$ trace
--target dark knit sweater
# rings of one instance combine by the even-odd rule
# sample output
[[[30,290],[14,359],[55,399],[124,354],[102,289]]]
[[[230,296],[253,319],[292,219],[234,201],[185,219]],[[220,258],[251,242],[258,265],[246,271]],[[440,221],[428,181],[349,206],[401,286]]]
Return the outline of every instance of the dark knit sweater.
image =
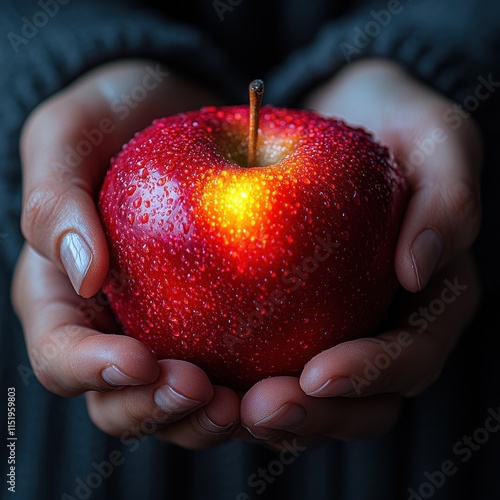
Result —
[[[468,456],[463,438],[483,426],[490,413],[500,413],[500,393],[496,363],[500,352],[497,284],[499,277],[494,235],[498,228],[498,211],[493,195],[499,176],[495,119],[500,108],[496,93],[482,103],[476,114],[486,139],[487,153],[484,174],[484,226],[475,248],[485,293],[480,311],[448,363],[440,380],[421,396],[407,402],[401,420],[392,431],[378,438],[348,444],[331,440],[297,454],[291,464],[280,466],[280,456],[257,446],[232,441],[204,452],[190,452],[153,439],[123,442],[105,435],[90,422],[83,397],[67,400],[45,391],[30,370],[21,329],[10,304],[9,289],[13,268],[22,243],[19,225],[21,197],[18,143],[22,124],[33,107],[86,71],[104,62],[127,57],[151,57],[219,92],[227,102],[244,102],[247,83],[257,76],[267,79],[266,101],[276,105],[299,106],[306,93],[351,61],[363,57],[385,57],[399,61],[419,78],[462,105],[474,94],[479,76],[500,81],[500,2],[484,0],[327,1],[202,0],[169,2],[73,0],[3,1],[0,16],[0,245],[0,371],[3,408],[0,451],[1,498],[37,499],[220,499],[257,498],[378,500],[430,498],[447,499],[499,499],[498,470],[500,463],[500,433],[490,432],[486,441]],[[7,491],[6,407],[8,386],[16,388],[16,494]],[[457,468],[449,477],[435,473],[449,459]],[[259,468],[266,469],[273,482],[259,479]],[[115,461],[111,474],[105,462]],[[409,496],[411,487],[422,496]]]

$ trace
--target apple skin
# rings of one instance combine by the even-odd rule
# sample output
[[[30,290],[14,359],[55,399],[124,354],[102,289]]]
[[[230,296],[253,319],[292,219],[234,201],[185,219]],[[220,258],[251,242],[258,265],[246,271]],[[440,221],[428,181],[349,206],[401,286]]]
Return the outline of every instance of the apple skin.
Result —
[[[257,164],[247,168],[249,107],[245,106],[213,107],[156,120],[151,126],[137,134],[112,161],[100,192],[99,206],[111,253],[111,272],[103,289],[125,333],[145,343],[159,359],[174,358],[189,361],[205,370],[213,382],[244,390],[265,377],[284,375],[298,376],[307,361],[320,352],[348,340],[373,334],[398,288],[394,265],[395,247],[407,197],[403,176],[387,149],[375,143],[369,133],[310,111],[265,107],[261,109]]]

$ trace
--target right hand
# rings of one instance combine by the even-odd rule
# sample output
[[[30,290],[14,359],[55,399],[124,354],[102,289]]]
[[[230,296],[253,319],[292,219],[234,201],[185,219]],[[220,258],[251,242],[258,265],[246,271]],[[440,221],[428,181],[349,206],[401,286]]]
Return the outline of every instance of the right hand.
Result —
[[[153,61],[134,60],[108,64],[90,72],[40,105],[27,120],[21,135],[21,146],[24,189],[22,228],[27,243],[18,262],[13,284],[13,302],[24,329],[28,353],[36,376],[47,389],[67,398],[86,393],[90,416],[99,428],[113,435],[154,433],[162,439],[190,448],[203,448],[230,436],[239,420],[239,398],[233,390],[212,385],[204,372],[192,364],[177,360],[157,360],[143,344],[127,336],[112,334],[121,332],[109,310],[93,296],[99,291],[108,272],[109,254],[95,201],[110,159],[133,134],[148,125],[154,118],[218,103],[214,97],[169,74]]]

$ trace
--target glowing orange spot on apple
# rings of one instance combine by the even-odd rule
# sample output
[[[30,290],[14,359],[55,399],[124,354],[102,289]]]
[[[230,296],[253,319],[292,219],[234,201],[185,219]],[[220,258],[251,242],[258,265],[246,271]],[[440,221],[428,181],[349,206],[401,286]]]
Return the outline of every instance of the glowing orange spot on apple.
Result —
[[[273,202],[268,185],[273,176],[265,173],[261,174],[260,182],[255,182],[255,173],[249,169],[248,174],[240,171],[238,176],[229,174],[227,170],[216,175],[212,182],[207,183],[206,188],[201,200],[201,209],[211,222],[211,226],[216,228],[223,238],[225,244],[241,245],[258,238],[266,215],[273,208]]]

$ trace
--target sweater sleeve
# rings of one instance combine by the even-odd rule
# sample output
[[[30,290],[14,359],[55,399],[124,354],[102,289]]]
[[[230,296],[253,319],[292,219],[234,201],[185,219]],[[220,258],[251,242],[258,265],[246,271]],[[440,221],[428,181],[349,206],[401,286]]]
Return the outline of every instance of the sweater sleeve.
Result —
[[[5,2],[0,19],[0,66],[0,94],[4,97],[0,111],[0,128],[4,140],[0,141],[0,260],[5,259],[9,269],[13,267],[22,240],[18,226],[21,203],[20,182],[21,171],[19,161],[18,143],[22,125],[31,110],[46,98],[62,88],[87,70],[106,62],[127,57],[144,57],[164,62],[168,67],[194,78],[209,89],[215,81],[221,93],[227,92],[224,85],[231,89],[231,72],[227,70],[227,63],[224,54],[195,29],[184,24],[171,21],[159,11],[142,7],[137,1],[119,0],[74,2],[67,0],[42,0],[38,2],[22,0],[17,2]],[[225,79],[216,79],[217,74],[226,74]]]
[[[340,69],[350,63],[363,58],[387,58],[400,62],[415,76],[457,102],[463,102],[468,96],[474,96],[476,87],[485,80],[490,93],[500,85],[496,83],[500,67],[500,59],[497,55],[500,47],[500,30],[497,22],[500,17],[500,2],[485,0],[392,0],[388,1],[369,0],[358,2],[357,8],[334,20],[325,23],[312,44],[291,55],[285,63],[272,74],[268,87],[275,90],[275,95],[267,97],[281,104],[298,105],[311,89],[330,78]]]

